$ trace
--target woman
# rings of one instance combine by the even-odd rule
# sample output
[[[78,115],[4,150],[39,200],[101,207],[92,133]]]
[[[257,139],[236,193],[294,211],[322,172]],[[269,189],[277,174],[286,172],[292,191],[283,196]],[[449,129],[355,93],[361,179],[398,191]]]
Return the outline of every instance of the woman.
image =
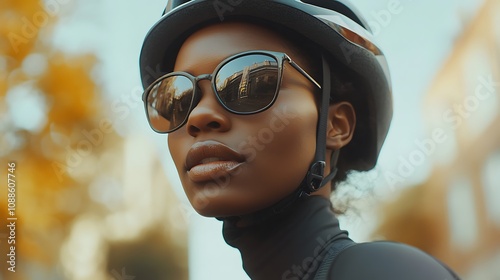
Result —
[[[149,123],[156,132],[168,134],[168,145],[188,199],[199,214],[224,221],[223,234],[228,244],[241,250],[245,272],[254,279],[459,279],[456,275],[437,260],[414,248],[405,245],[387,242],[356,244],[340,228],[329,199],[331,193],[349,170],[368,170],[374,167],[392,117],[390,80],[384,56],[372,40],[365,23],[345,1],[324,0],[294,1],[288,0],[212,1],[170,1],[163,17],[151,30],[145,40],[140,59],[142,79],[145,90],[143,98]]]

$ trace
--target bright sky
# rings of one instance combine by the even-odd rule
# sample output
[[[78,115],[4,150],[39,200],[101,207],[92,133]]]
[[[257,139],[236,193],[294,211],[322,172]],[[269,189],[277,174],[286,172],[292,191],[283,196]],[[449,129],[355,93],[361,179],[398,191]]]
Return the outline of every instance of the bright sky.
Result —
[[[466,21],[472,17],[482,0],[422,0],[418,1],[406,0],[359,0],[353,1],[372,26],[374,33],[387,57],[392,75],[395,111],[392,127],[379,161],[377,171],[394,169],[398,164],[398,155],[408,154],[415,139],[424,139],[426,130],[422,120],[422,97],[439,67],[450,52],[454,41],[460,33]],[[129,133],[142,133],[158,144],[159,153],[165,155],[165,168],[181,200],[187,203],[176,176],[176,171],[169,159],[165,138],[153,133],[147,126],[140,97],[141,90],[138,69],[138,57],[143,39],[150,27],[159,18],[166,3],[166,0],[151,0],[147,1],[131,0],[126,2],[113,0],[69,2],[65,5],[76,5],[78,8],[76,13],[64,17],[54,39],[57,45],[69,52],[93,51],[97,53],[103,62],[97,74],[107,94],[111,113],[113,103],[119,102],[124,95],[132,98],[132,113],[129,118],[118,122],[116,128],[123,136]],[[213,279],[248,279],[241,267],[239,253],[224,243],[221,233],[221,222],[193,215],[191,223],[190,244],[190,274],[192,280]],[[352,238],[362,242],[367,236],[370,226],[369,218],[364,218],[368,220],[344,221],[344,227],[350,230]],[[420,166],[408,181],[408,185],[424,180],[428,174],[430,167]]]

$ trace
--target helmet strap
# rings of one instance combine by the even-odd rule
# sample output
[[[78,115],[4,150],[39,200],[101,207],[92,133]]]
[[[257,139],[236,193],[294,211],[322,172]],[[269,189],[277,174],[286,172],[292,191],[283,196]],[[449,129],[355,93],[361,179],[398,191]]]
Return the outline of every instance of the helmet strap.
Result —
[[[319,106],[319,117],[317,129],[316,146],[316,150],[314,159],[307,173],[304,181],[301,185],[301,189],[302,191],[299,196],[308,195],[318,190],[325,185],[325,184],[333,179],[337,172],[336,164],[338,159],[339,151],[337,150],[332,153],[331,160],[331,173],[324,178],[324,175],[326,164],[325,160],[328,113],[331,89],[331,74],[329,65],[323,54],[322,56],[322,67],[323,73],[322,94]]]

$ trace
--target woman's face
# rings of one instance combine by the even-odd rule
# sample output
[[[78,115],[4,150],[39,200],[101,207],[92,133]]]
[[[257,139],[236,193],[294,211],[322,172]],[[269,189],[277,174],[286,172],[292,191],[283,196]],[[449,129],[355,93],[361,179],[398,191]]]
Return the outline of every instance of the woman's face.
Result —
[[[313,95],[314,85],[286,62],[282,82],[277,100],[268,110],[252,115],[236,115],[226,110],[218,103],[209,80],[203,80],[198,83],[202,94],[201,100],[191,113],[185,125],[168,136],[169,149],[179,174],[181,182],[189,200],[197,212],[205,216],[223,217],[247,214],[272,205],[296,189],[303,179],[314,156],[316,141],[317,109]],[[206,27],[191,35],[182,46],[177,58],[174,71],[184,71],[196,76],[212,73],[220,62],[231,55],[250,50],[265,50],[285,52],[302,67],[302,59],[279,34],[256,25],[245,23],[223,23]]]

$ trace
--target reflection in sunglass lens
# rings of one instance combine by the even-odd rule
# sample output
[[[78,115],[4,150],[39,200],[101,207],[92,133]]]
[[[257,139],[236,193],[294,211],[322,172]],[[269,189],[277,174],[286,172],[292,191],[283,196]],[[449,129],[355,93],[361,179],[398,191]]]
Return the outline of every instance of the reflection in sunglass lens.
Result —
[[[168,77],[157,82],[152,88],[147,98],[147,109],[149,121],[151,125],[156,131],[163,132],[167,132],[175,129],[181,125],[187,118],[193,98],[193,83],[188,77],[178,75]]]
[[[215,84],[220,99],[224,104],[229,109],[239,113],[250,113],[262,110],[268,106],[273,102],[277,90],[279,73],[278,64],[275,58],[269,55],[255,54],[240,57],[230,61],[220,68],[215,77]]]

